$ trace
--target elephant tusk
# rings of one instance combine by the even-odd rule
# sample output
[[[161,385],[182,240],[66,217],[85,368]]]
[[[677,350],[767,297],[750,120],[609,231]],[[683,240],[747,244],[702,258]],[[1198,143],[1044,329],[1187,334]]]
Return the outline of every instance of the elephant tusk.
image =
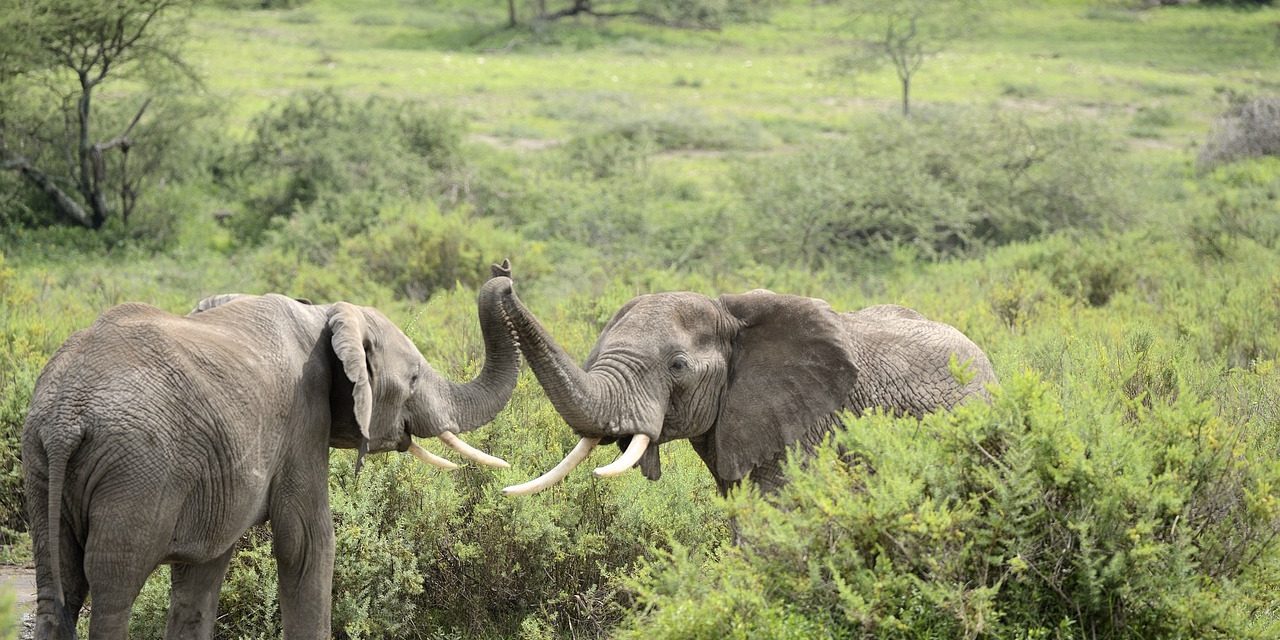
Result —
[[[626,450],[612,464],[594,469],[594,475],[599,478],[611,477],[619,475],[632,468],[640,459],[644,453],[650,441],[648,435],[638,434],[633,436]]]
[[[582,438],[577,444],[556,467],[539,477],[519,485],[510,486],[503,489],[502,494],[509,496],[531,495],[541,491],[559,482],[586,459],[599,442],[601,438]]]
[[[436,436],[441,441],[472,462],[485,466],[500,468],[510,468],[509,463],[502,459],[484,452],[469,445],[451,432],[445,431]]]
[[[411,441],[407,451],[423,463],[443,469],[450,470],[458,468],[458,465],[446,459],[436,455],[425,449],[416,443]]]

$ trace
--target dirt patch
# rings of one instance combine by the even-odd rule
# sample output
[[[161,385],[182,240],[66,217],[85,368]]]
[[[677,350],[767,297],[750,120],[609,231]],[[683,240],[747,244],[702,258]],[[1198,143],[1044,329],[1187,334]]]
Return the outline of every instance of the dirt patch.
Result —
[[[35,568],[31,566],[0,565],[0,589],[16,591],[18,608],[23,611],[31,611],[35,609],[37,591],[36,586]]]
[[[12,591],[16,594],[17,610],[19,614],[18,640],[28,640],[32,638],[34,617],[37,595],[35,572],[35,568],[31,566],[0,565],[0,592],[7,591]]]

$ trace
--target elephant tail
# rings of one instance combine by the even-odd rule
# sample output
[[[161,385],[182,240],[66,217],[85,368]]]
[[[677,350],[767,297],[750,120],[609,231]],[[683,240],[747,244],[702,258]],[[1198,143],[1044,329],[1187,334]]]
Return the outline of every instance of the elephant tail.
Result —
[[[62,497],[68,461],[79,444],[78,436],[73,442],[59,441],[46,443],[48,481],[47,486],[47,547],[49,562],[52,571],[54,596],[60,611],[65,607],[65,600],[62,581],[61,562],[61,515]]]

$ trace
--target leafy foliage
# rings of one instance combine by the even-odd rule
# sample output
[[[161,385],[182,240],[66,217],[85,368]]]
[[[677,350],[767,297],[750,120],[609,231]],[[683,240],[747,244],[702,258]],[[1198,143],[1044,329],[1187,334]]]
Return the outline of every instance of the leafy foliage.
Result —
[[[106,3],[95,0],[16,2],[0,2],[0,25],[6,33],[21,34],[0,50],[0,164],[0,168],[20,174],[29,190],[42,195],[39,205],[26,211],[45,223],[67,223],[100,230],[113,216],[127,221],[142,189],[140,181],[156,171],[154,160],[163,156],[164,143],[176,134],[152,123],[135,133],[152,100],[161,84],[177,85],[192,77],[179,52],[180,37],[192,4],[187,0],[134,0]],[[102,89],[123,84],[122,77],[142,82],[144,90],[113,96]],[[147,150],[129,166],[129,152],[136,144]],[[95,97],[114,108],[95,109]]]
[[[885,259],[904,246],[925,260],[972,254],[980,249],[1073,229],[1095,231],[1124,224],[1125,209],[1115,180],[1117,159],[1107,153],[1107,141],[1077,122],[1038,124],[1004,113],[942,112],[907,122],[882,122],[860,129],[851,141],[814,143],[795,154],[744,164],[735,179],[748,205],[760,217],[754,244],[763,260],[809,268],[850,268],[868,260]]]
[[[370,222],[374,211],[389,200],[425,200],[461,185],[453,183],[451,172],[459,167],[459,146],[464,129],[455,113],[414,103],[371,97],[361,103],[329,90],[299,93],[256,119],[250,141],[216,170],[225,174],[223,181],[243,196],[244,210],[233,217],[233,224],[240,234],[251,239],[260,238],[273,218],[287,217],[299,211],[313,211],[326,220],[340,223],[352,232],[364,229]]]
[[[1049,386],[1025,374],[1006,381],[991,405],[976,402],[950,414],[935,414],[918,424],[877,414],[853,420],[808,463],[790,465],[791,483],[774,497],[739,492],[731,503],[743,544],[710,556],[677,549],[631,583],[643,608],[619,638],[783,637],[949,637],[1268,637],[1276,629],[1253,625],[1253,602],[1236,582],[1256,571],[1258,558],[1273,552],[1280,523],[1279,468],[1265,455],[1251,453],[1247,434],[1215,417],[1211,404],[1186,394],[1125,413],[1137,399],[1097,396],[1102,414],[1072,414],[1054,400]]]

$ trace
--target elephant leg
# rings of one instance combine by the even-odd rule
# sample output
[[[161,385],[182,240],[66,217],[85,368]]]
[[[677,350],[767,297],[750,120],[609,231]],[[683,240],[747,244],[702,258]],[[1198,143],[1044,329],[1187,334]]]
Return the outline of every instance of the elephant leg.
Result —
[[[77,618],[88,593],[88,584],[84,575],[82,562],[83,550],[71,536],[64,536],[61,541],[60,564],[64,603],[60,608],[55,600],[51,586],[47,588],[43,585],[51,585],[54,579],[51,567],[41,564],[37,564],[37,584],[39,591],[34,636],[37,640],[66,640],[75,638]]]
[[[309,500],[287,500],[288,505],[277,510],[273,505],[270,518],[273,535],[273,551],[278,564],[280,605],[285,640],[330,639],[332,581],[335,543],[332,519],[328,503],[327,482],[323,480],[319,485],[324,493]]]
[[[209,639],[213,637],[214,624],[216,620],[219,592],[234,550],[234,546],[221,556],[201,564],[174,564],[172,568],[170,602],[165,636],[166,640],[183,639]]]
[[[90,617],[89,640],[122,640],[127,638],[129,618],[133,603],[149,575],[152,565],[144,561],[135,553],[125,553],[103,550],[93,551],[98,545],[91,545],[86,550],[86,574],[93,598]]]
[[[90,640],[126,638],[132,605],[150,573],[159,562],[168,536],[159,531],[123,525],[92,527],[93,522],[113,522],[112,518],[90,514],[89,536],[84,548],[84,571],[92,598],[89,636]],[[102,509],[107,513],[115,512]]]

